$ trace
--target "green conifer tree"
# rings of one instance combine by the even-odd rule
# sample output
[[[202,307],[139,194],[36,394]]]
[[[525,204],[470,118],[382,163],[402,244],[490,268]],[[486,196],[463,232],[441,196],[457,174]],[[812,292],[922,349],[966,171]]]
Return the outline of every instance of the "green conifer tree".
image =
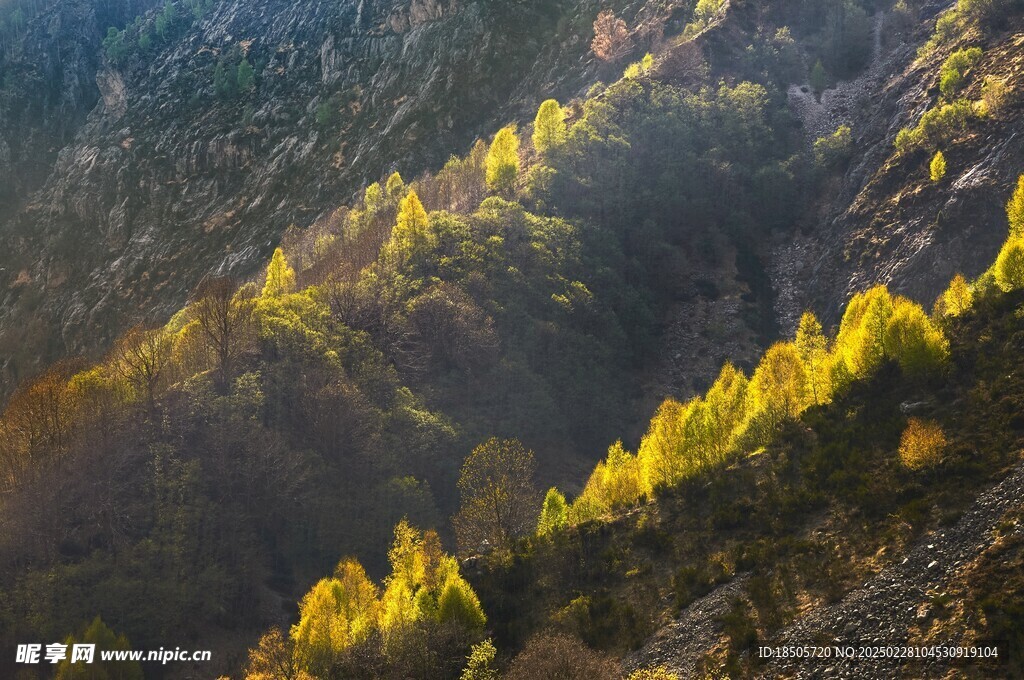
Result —
[[[237,68],[236,75],[236,82],[238,91],[244,93],[253,89],[255,82],[255,75],[252,67],[247,58],[243,57]]]

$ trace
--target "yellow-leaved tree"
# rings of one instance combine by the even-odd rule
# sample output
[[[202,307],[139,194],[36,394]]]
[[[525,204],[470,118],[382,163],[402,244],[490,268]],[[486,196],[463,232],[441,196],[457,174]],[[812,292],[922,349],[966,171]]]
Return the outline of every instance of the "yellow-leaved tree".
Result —
[[[410,190],[400,202],[396,223],[384,250],[385,259],[395,263],[404,263],[419,255],[425,255],[433,250],[437,242],[436,236],[430,227],[428,215],[416,192]]]
[[[534,147],[539,154],[545,155],[565,142],[567,133],[567,128],[565,120],[565,113],[557,100],[550,99],[542,103],[535,118],[532,139]]]
[[[947,361],[949,354],[948,341],[942,333],[931,321],[920,305],[901,297],[895,297],[892,314],[887,323],[885,333],[885,344],[892,357],[896,359],[905,374],[920,376],[938,369]]]
[[[747,393],[749,382],[744,373],[728,362],[721,369],[719,376],[704,398],[704,413],[709,459],[711,463],[721,462],[733,449],[746,424],[747,416]]]
[[[262,292],[262,298],[277,298],[290,293],[294,291],[296,282],[295,271],[288,263],[282,248],[278,247],[275,251],[266,272],[266,280]]]
[[[936,182],[941,181],[945,176],[947,169],[947,165],[946,160],[942,151],[937,151],[930,163],[930,177],[931,181]]]
[[[876,286],[865,293],[856,295],[850,302],[844,315],[835,344],[836,360],[843,362],[851,375],[859,379],[867,378],[885,361],[896,360],[906,374],[920,376],[942,366],[946,361],[949,353],[948,342],[942,332],[932,322],[918,304],[900,296],[892,296],[885,286]]]
[[[844,364],[852,377],[859,379],[869,376],[889,355],[885,346],[885,329],[892,312],[892,298],[885,286],[876,286],[865,292],[855,294],[848,304],[842,319],[835,342],[835,352],[838,360]]]
[[[793,342],[779,342],[768,348],[751,378],[748,393],[748,411],[750,419],[750,432],[758,444],[764,444],[776,427],[785,420],[796,418],[812,403],[810,382],[799,351]]]
[[[540,501],[539,493],[534,484],[536,465],[533,453],[516,440],[503,440],[492,438],[474,448],[463,464],[458,485],[462,500],[460,509],[453,521],[461,554],[470,554],[479,550],[509,548],[515,539],[533,532],[536,520],[536,509]]]
[[[296,679],[336,677],[340,669],[360,664],[360,654],[372,653],[387,657],[389,649],[403,647],[405,636],[441,623],[449,630],[459,630],[466,640],[478,639],[487,621],[478,598],[460,572],[457,560],[443,551],[438,534],[433,531],[421,532],[403,519],[395,528],[393,544],[388,554],[391,570],[381,593],[357,561],[350,558],[341,561],[332,577],[321,579],[301,601],[299,622],[292,626],[288,640],[276,631],[267,632],[250,654],[246,674],[247,680],[269,680],[283,677]],[[355,658],[350,655],[354,646],[360,650]]]
[[[994,267],[994,274],[996,283],[1005,293],[1024,287],[1024,236],[1011,236],[1004,244],[997,257]]]
[[[1024,175],[1020,175],[1014,192],[1006,207],[1010,234],[1014,237],[1024,237]]]
[[[963,275],[958,273],[954,276],[945,292],[941,296],[941,305],[943,314],[947,316],[958,316],[969,310],[973,303],[973,291]]]
[[[520,144],[515,125],[511,125],[503,128],[497,133],[489,149],[486,164],[486,179],[488,187],[494,192],[510,197],[514,191],[519,169],[519,158],[518,154]]]
[[[406,185],[401,175],[397,172],[393,172],[386,181],[385,190],[388,196],[392,199],[397,201],[405,195],[406,189]]]
[[[339,564],[334,577],[320,580],[304,597],[300,606],[300,620],[291,630],[296,664],[315,677],[326,677],[342,653],[350,646],[363,641],[377,624],[379,606],[376,589],[359,563],[352,559],[346,559]]]
[[[537,533],[541,536],[553,533],[567,526],[568,522],[568,509],[565,497],[553,486],[546,493],[538,522]]]
[[[651,421],[646,434],[642,439],[638,452],[644,487],[649,493],[662,484],[671,484],[681,479],[692,466],[692,461],[686,460],[684,444],[684,424],[694,407],[693,402],[683,404],[670,397],[661,404]]]
[[[813,313],[808,311],[802,315],[795,338],[795,343],[805,367],[812,405],[820,405],[828,403],[831,399],[833,388],[831,365],[827,339],[823,333],[821,324]]]
[[[614,510],[624,507],[635,502],[643,493],[643,479],[637,458],[624,449],[623,444],[619,440],[609,448],[607,458],[597,464],[578,500],[580,504],[578,511],[585,511],[589,519],[609,514]]]

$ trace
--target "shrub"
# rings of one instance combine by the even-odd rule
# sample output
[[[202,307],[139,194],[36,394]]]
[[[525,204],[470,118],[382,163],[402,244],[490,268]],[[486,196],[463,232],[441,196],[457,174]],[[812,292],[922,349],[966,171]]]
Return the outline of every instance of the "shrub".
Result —
[[[965,49],[961,49],[954,52],[946,59],[940,70],[940,90],[945,97],[950,98],[962,89],[966,81],[966,73],[981,60],[982,51],[978,46]]]
[[[1014,0],[958,0],[955,11],[964,23],[994,23],[1007,15]]]
[[[694,19],[706,25],[718,15],[725,3],[725,0],[699,0],[694,10]]]
[[[970,101],[960,99],[929,110],[922,117],[916,127],[902,129],[896,137],[895,145],[898,152],[903,153],[921,147],[935,147],[951,140],[966,131],[968,123],[974,115],[974,110]]]
[[[648,53],[641,61],[632,64],[624,71],[624,78],[631,79],[635,79],[650,73],[654,67],[654,58],[652,54]]]
[[[936,182],[941,181],[944,177],[947,170],[947,166],[945,158],[942,152],[937,151],[930,164],[930,177],[931,181]]]
[[[933,421],[911,418],[901,438],[899,449],[899,457],[902,464],[913,471],[933,467],[940,462],[943,451],[947,444],[947,439],[940,425]]]
[[[497,651],[491,640],[487,639],[473,646],[465,668],[459,680],[498,680],[499,674],[494,668]]]
[[[813,149],[816,165],[823,168],[829,168],[840,164],[849,159],[853,148],[852,132],[850,126],[842,125],[830,136],[820,138],[815,141]]]
[[[621,678],[617,665],[612,659],[591,649],[578,639],[564,634],[540,634],[530,639],[523,650],[513,661],[507,675],[507,680],[608,680]]]
[[[981,90],[981,107],[983,115],[997,115],[1005,104],[1009,96],[1009,89],[1004,80],[990,75],[984,78]]]

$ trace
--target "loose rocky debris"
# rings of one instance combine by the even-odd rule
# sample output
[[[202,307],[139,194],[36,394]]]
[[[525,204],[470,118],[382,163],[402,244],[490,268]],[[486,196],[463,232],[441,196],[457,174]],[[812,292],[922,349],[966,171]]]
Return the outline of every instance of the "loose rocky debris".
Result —
[[[748,573],[735,576],[731,581],[691,604],[679,617],[657,631],[642,648],[625,659],[622,666],[628,673],[638,669],[662,666],[675,673],[681,678],[691,678],[697,675],[699,666],[706,652],[717,644],[721,637],[721,626],[718,619],[729,610],[734,599],[742,596],[749,578]]]
[[[839,126],[851,123],[856,113],[878,89],[886,71],[887,59],[883,58],[882,41],[885,13],[879,10],[874,18],[872,56],[869,67],[854,80],[839,82],[836,86],[821,93],[820,102],[808,84],[792,84],[788,90],[788,101],[795,115],[801,120],[809,145],[819,138],[831,135]]]
[[[928,616],[930,593],[943,591],[954,577],[997,539],[993,530],[1006,512],[1024,503],[1024,465],[1018,465],[1006,479],[980,496],[974,504],[953,527],[937,531],[927,536],[903,558],[848,595],[836,605],[817,609],[791,626],[767,644],[773,646],[825,644],[847,646],[898,646],[908,644],[910,628]],[[761,677],[838,678],[941,677],[951,668],[948,660],[930,658],[908,662],[902,659],[882,658],[812,661],[789,659],[774,661],[761,670]]]
[[[926,534],[913,549],[834,605],[817,607],[774,637],[757,644],[770,647],[799,646],[885,647],[920,644],[911,633],[931,616],[932,594],[949,591],[953,581],[962,576],[972,562],[998,539],[995,529],[1008,511],[1024,506],[1024,464],[1020,464],[1001,482],[982,494],[955,525]],[[683,679],[697,676],[705,659],[723,643],[721,617],[729,611],[735,599],[744,597],[750,574],[742,574],[692,604],[656,631],[642,648],[623,659],[624,671],[663,666]],[[847,678],[944,677],[952,668],[950,661],[934,658],[915,660],[884,658],[858,658],[846,660],[774,659],[758,669],[759,678]],[[1024,533],[1024,525],[1014,525],[1013,532]]]

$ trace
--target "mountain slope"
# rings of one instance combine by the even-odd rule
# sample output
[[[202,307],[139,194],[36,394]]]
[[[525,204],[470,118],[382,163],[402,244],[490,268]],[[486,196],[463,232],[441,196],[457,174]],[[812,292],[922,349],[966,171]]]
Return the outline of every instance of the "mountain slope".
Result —
[[[96,65],[100,41],[93,24],[79,25],[94,47],[61,62],[85,82],[94,69],[102,100],[78,129],[74,128],[96,96],[85,98],[49,144],[57,148],[77,134],[48,170],[46,185],[28,181],[13,203],[22,209],[0,224],[7,244],[0,266],[3,312],[0,316],[0,350],[7,389],[47,361],[84,352],[95,357],[118,332],[137,321],[167,318],[206,273],[250,275],[291,223],[306,226],[370,182],[396,169],[410,175],[437,166],[499,120],[530,113],[547,94],[573,95],[594,77],[585,42],[577,34],[598,13],[594,2],[516,5],[422,1],[295,3],[268,0],[260,3],[217,2],[200,18],[120,60]],[[218,97],[214,82],[218,63],[233,76],[243,57],[255,68],[253,89]],[[14,139],[28,122],[10,120],[1,134]],[[33,20],[30,36],[40,32],[46,15]],[[149,32],[159,13],[146,15],[142,24]],[[624,11],[631,18],[645,3],[637,2]],[[113,26],[128,23],[105,17]],[[52,13],[65,11],[61,1]]]
[[[1001,295],[990,272],[928,316],[918,304],[868,285],[885,279],[927,305],[956,269],[975,275],[993,259],[1016,162],[1013,127],[1020,115],[1019,11],[1000,24],[968,26],[911,65],[911,51],[931,36],[936,5],[926,3],[885,46],[890,9],[872,3],[646,2],[620,8],[633,32],[606,17],[611,42],[632,43],[605,64],[589,56],[594,4],[288,3],[194,4],[194,19],[169,23],[165,8],[108,35],[98,82],[103,101],[57,159],[54,173],[5,228],[14,239],[0,328],[10,377],[49,357],[84,351],[102,359],[58,362],[16,390],[0,422],[0,615],[5,637],[64,636],[98,615],[137,645],[160,644],[170,635],[214,642],[218,672],[238,672],[259,631],[277,626],[254,647],[254,656],[313,664],[317,675],[457,677],[466,654],[492,633],[513,677],[546,628],[568,633],[605,670],[620,656],[629,670],[659,663],[736,675],[771,672],[749,653],[754,643],[798,634],[800,623],[856,607],[884,579],[910,576],[892,561],[906,554],[918,565],[922,535],[963,520],[948,555],[972,541],[990,556],[1005,546],[974,536],[996,520],[966,509],[1018,465],[1020,386],[1013,368],[1019,344],[1019,293]],[[529,453],[539,481],[579,492],[551,535],[534,535],[534,489],[523,494],[525,520],[492,542],[456,536],[461,555],[498,547],[459,566],[441,547],[454,541],[447,519],[469,495],[458,471],[469,453],[493,450]],[[563,93],[546,141],[512,125],[431,173],[361,186],[397,167],[410,176],[503,123],[528,119],[549,92]],[[920,419],[948,434],[950,446],[923,472],[900,458],[901,432]],[[943,63],[959,46],[985,45],[956,100],[930,91]],[[921,112],[955,105],[965,118],[906,142]],[[1017,594],[997,602],[984,585],[964,598],[1013,622]],[[830,326],[855,290],[837,334],[804,316],[795,343],[775,342],[812,305]],[[349,587],[367,595],[355,624],[332,608]],[[981,91],[983,75],[997,77],[1009,93],[996,108]],[[949,156],[949,175],[925,180],[936,150]],[[903,590],[965,586],[961,572]],[[315,650],[318,624],[332,630],[354,630]],[[890,623],[907,639],[944,630],[907,630],[904,611]],[[932,229],[931,212],[947,198],[949,220]],[[806,116],[825,80],[820,117]],[[857,91],[880,99],[865,115]],[[992,577],[992,558],[967,568]],[[969,638],[968,615],[949,626]],[[984,242],[964,248],[958,228]],[[592,475],[583,472],[618,437]]]
[[[989,266],[1005,236],[1005,215],[1000,197],[1024,169],[1024,160],[1017,130],[1024,111],[1024,101],[1013,95],[998,112],[970,124],[966,133],[937,145],[900,155],[892,145],[900,129],[915,124],[925,111],[945,101],[938,88],[942,62],[955,50],[975,45],[983,49],[981,61],[971,70],[968,85],[958,96],[979,100],[985,78],[996,78],[1016,93],[1024,87],[1024,64],[1021,54],[1024,26],[1018,14],[1010,12],[1006,20],[994,26],[969,30],[920,59],[916,51],[933,32],[934,22],[926,20],[894,38],[896,44],[880,52],[879,64],[864,84],[840,98],[820,114],[828,121],[813,134],[823,135],[843,124],[851,125],[858,152],[824,201],[817,207],[813,226],[776,249],[771,268],[778,293],[776,308],[782,328],[795,328],[801,310],[810,307],[819,312],[826,323],[835,322],[843,302],[856,291],[884,282],[896,292],[921,300],[932,299],[957,272],[976,277]],[[942,150],[950,162],[948,175],[940,182],[929,181],[927,164],[936,150]],[[929,3],[921,12],[924,17],[933,17],[957,3]],[[802,95],[795,103],[800,114],[803,108]],[[830,90],[821,97],[829,105]]]

